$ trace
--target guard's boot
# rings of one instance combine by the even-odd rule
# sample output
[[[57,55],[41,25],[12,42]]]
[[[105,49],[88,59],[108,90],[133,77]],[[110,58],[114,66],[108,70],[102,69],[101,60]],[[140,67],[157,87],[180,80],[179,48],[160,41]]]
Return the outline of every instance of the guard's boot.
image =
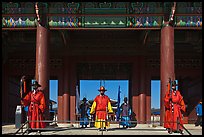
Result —
[[[169,127],[167,130],[169,134],[172,134],[172,131]]]
[[[180,129],[179,131],[181,135],[182,134],[183,136],[184,132],[184,131]]]

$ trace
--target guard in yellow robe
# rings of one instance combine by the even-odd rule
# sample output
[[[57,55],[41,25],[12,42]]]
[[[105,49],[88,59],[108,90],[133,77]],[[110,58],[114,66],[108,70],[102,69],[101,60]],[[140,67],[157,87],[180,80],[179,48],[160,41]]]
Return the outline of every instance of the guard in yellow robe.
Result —
[[[108,113],[113,113],[112,107],[111,104],[110,99],[106,94],[105,96],[104,92],[107,91],[102,85],[98,91],[100,91],[100,95],[97,95],[96,98],[95,98],[91,108],[90,114],[93,115],[95,112],[95,127],[99,129],[105,129],[111,125],[109,124],[111,123],[107,122],[108,118]]]

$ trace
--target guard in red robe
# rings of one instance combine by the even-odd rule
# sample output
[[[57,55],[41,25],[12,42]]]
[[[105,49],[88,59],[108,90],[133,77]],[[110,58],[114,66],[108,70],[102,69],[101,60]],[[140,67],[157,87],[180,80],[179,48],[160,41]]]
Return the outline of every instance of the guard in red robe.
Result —
[[[43,115],[44,112],[46,107],[45,103],[45,99],[44,94],[41,90],[37,89],[42,86],[36,81],[34,81],[33,85],[32,83],[33,89],[33,91],[31,91],[22,99],[21,104],[25,106],[29,106],[28,110],[28,114],[29,126],[31,128],[45,128],[46,124],[47,123],[41,121],[44,120]]]
[[[95,114],[95,127],[99,129],[105,129],[111,125],[109,124],[111,123],[107,122],[108,117],[108,113],[113,113],[113,112],[110,100],[108,96],[103,93],[107,90],[103,87],[102,85],[98,91],[100,91],[100,95],[97,95],[92,105],[90,113],[91,115]]]
[[[171,113],[170,106],[170,101],[169,103],[168,99],[170,95],[170,83],[171,85],[170,81],[167,86],[167,92],[165,93],[164,102],[165,109],[164,124],[164,128],[165,128],[169,131],[167,132],[171,132],[170,129],[171,125],[170,124],[171,119],[171,115],[170,111]]]
[[[172,88],[171,90],[168,85],[168,87],[171,91],[172,90],[171,95],[170,94],[169,90],[167,91],[164,99],[165,111],[164,127],[167,128],[168,132],[170,133],[174,132],[178,132],[182,134],[183,134],[183,129],[181,125],[183,125],[183,114],[186,110],[184,101],[182,95],[181,96],[180,91],[176,90],[176,83],[174,80],[172,84]],[[180,124],[177,123],[179,122]]]

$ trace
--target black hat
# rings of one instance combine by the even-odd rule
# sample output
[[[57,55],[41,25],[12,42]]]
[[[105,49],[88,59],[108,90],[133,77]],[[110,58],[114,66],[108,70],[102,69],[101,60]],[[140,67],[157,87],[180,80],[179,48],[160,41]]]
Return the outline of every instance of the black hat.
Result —
[[[81,100],[86,101],[87,101],[87,99],[85,97]]]
[[[172,86],[178,86],[178,84],[176,84],[176,81],[173,81],[172,84]]]
[[[40,83],[39,85],[37,81],[34,81],[32,85],[30,86],[36,86],[41,87]]]
[[[97,91],[107,91],[104,86],[101,86],[99,90]]]

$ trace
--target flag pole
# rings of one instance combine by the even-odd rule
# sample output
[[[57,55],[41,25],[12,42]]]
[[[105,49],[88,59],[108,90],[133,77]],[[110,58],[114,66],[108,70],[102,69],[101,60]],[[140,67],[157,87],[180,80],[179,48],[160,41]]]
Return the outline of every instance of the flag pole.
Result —
[[[119,85],[118,92],[118,97],[117,110],[117,118],[116,116],[117,120],[118,121],[119,121],[120,113],[120,87]]]

